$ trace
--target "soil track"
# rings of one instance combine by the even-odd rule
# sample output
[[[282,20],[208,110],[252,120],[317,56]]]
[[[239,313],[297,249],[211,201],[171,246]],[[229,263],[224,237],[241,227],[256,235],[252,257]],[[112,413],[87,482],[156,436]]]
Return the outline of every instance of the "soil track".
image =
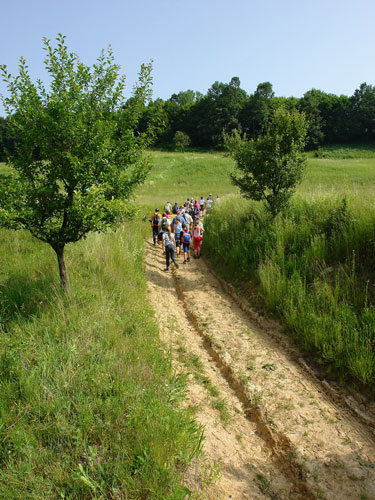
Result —
[[[205,427],[205,465],[199,464],[192,466],[187,475],[187,483],[198,499],[280,499],[375,500],[375,445],[373,432],[327,396],[315,379],[300,366],[286,349],[257,322],[242,311],[201,259],[180,266],[178,270],[163,272],[165,261],[160,248],[147,243],[146,266],[151,300],[159,323],[162,339],[171,351],[177,372],[188,373],[189,404],[195,412],[196,417]]]

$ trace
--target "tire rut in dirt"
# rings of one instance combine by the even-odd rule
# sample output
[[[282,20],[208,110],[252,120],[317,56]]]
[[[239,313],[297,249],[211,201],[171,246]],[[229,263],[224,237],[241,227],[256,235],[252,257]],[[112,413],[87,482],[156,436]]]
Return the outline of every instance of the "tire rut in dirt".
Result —
[[[311,367],[308,364],[301,356],[295,346],[291,346],[289,342],[281,335],[274,331],[274,327],[265,325],[265,318],[261,316],[244,300],[239,297],[234,287],[219,276],[215,272],[207,262],[203,261],[206,269],[220,285],[223,292],[229,296],[246,315],[261,329],[266,331],[268,336],[273,339],[282,350],[287,353],[291,360],[295,363],[302,369],[319,391],[323,392],[332,405],[345,411],[350,414],[354,425],[357,421],[360,427],[365,426],[360,431],[363,437],[370,440],[375,443],[375,419],[361,411],[359,407],[359,403],[348,398],[348,394],[341,394],[335,389]],[[267,319],[266,322],[271,323],[275,323]]]
[[[259,436],[260,436],[271,451],[276,461],[279,468],[283,473],[293,483],[295,490],[301,498],[308,500],[316,500],[316,497],[305,482],[300,478],[300,470],[292,458],[294,455],[294,449],[288,437],[281,433],[277,433],[268,426],[266,422],[266,416],[260,409],[253,406],[246,394],[246,391],[243,385],[234,374],[232,369],[220,356],[211,339],[200,327],[198,319],[190,309],[181,286],[179,277],[172,273],[174,285],[177,293],[177,296],[184,306],[186,315],[194,329],[203,340],[204,347],[225,380],[243,406],[245,416],[251,421],[256,423]]]

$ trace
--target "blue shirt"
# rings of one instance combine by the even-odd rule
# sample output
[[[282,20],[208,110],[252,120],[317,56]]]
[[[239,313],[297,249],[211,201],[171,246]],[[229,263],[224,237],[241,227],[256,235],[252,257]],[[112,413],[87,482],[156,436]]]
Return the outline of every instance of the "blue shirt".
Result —
[[[164,232],[163,234],[164,236],[165,244],[166,246],[171,245],[173,245],[173,242],[169,239],[169,235],[168,232]]]
[[[172,225],[175,225],[175,221],[177,217],[179,217],[182,225],[185,225],[186,223],[185,218],[181,215],[177,215],[179,216],[175,216],[172,222]]]

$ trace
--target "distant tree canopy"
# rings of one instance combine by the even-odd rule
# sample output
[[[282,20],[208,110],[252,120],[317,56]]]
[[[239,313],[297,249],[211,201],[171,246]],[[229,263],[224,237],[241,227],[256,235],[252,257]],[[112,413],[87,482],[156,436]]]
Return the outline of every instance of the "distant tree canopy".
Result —
[[[181,131],[189,135],[192,147],[223,148],[223,133],[229,134],[235,129],[246,134],[249,139],[254,139],[266,133],[277,109],[282,107],[290,111],[296,110],[304,113],[308,122],[307,147],[311,149],[323,144],[375,140],[375,86],[364,83],[350,96],[332,94],[316,89],[308,90],[302,98],[275,96],[272,84],[268,82],[260,82],[252,93],[248,94],[241,86],[239,77],[233,77],[229,83],[215,81],[205,95],[189,90],[174,93],[168,100],[157,99],[144,108],[139,131],[144,131],[150,121],[157,122],[159,126],[155,139],[157,145],[163,147],[174,147],[173,139],[177,131]]]
[[[295,110],[305,113],[308,125],[307,138],[307,147],[312,149],[324,144],[375,140],[375,86],[363,82],[354,92],[352,96],[330,94],[318,89],[310,89],[300,98],[275,96],[271,82],[261,82],[251,94],[241,88],[240,79],[235,76],[227,83],[217,81],[212,84],[205,95],[190,89],[174,93],[168,100],[158,99],[149,102],[143,109],[137,128],[137,133],[143,133],[151,127],[154,132],[154,144],[161,147],[174,148],[173,140],[177,131],[183,132],[189,136],[192,147],[214,148],[223,148],[223,133],[229,134],[235,129],[246,134],[249,139],[254,139],[266,133],[277,109],[281,106],[290,111]],[[1,119],[0,124],[0,157],[4,162],[9,155],[6,151],[12,150],[14,140],[5,124],[6,119]]]

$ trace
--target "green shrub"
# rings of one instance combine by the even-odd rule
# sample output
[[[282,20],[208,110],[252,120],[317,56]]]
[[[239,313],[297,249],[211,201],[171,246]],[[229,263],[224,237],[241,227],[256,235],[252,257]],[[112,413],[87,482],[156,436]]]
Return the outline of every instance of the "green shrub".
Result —
[[[349,207],[346,198],[339,201],[332,198],[310,201],[296,197],[293,208],[272,220],[268,219],[260,204],[253,202],[247,203],[236,197],[232,197],[216,208],[206,220],[205,245],[208,257],[225,268],[226,277],[241,283],[251,281],[258,287],[269,309],[283,317],[295,339],[305,349],[315,352],[316,356],[332,370],[344,376],[348,375],[366,384],[374,383],[375,379],[375,295],[368,286],[369,276],[375,275],[374,262],[374,242],[375,212],[364,205],[356,208],[356,215]]]

